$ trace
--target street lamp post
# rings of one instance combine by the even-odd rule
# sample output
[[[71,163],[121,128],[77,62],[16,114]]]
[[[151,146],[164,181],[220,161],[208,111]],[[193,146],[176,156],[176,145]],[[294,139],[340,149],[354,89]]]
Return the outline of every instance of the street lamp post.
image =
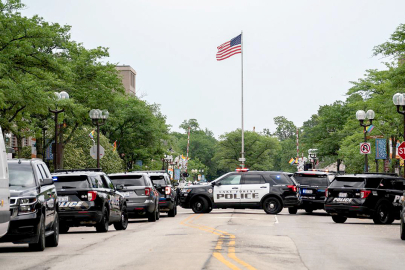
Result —
[[[367,142],[366,129],[366,127],[370,126],[375,117],[375,114],[373,110],[369,110],[366,112],[365,112],[362,110],[358,110],[356,113],[356,117],[358,121],[359,119],[360,124],[363,128],[364,136],[364,142]],[[365,166],[364,171],[367,172],[368,172],[368,156],[367,154],[363,154],[365,155]],[[365,124],[363,120],[367,119],[369,120],[369,124]]]
[[[100,168],[100,144],[99,127],[105,124],[105,122],[109,115],[109,112],[106,110],[100,111],[102,110],[96,109],[92,109],[89,113],[90,118],[92,119],[92,123],[97,126],[97,168]]]
[[[53,160],[54,166],[54,171],[56,171],[58,169],[60,161],[60,157],[57,155],[61,153],[58,151],[58,147],[60,151],[61,150],[59,146],[59,144],[63,144],[62,143],[61,141],[58,145],[58,114],[64,112],[64,109],[57,110],[57,104],[55,110],[53,110],[49,109],[49,112],[51,112],[55,114],[54,121],[55,119],[55,132]],[[69,99],[69,96],[67,92],[63,91],[59,93],[57,92],[55,92],[56,98],[56,100]]]
[[[400,93],[396,93],[393,97],[393,102],[397,109],[397,111],[398,113],[403,115],[404,117],[403,116],[404,132],[403,134],[404,138],[404,142],[405,140],[405,98],[404,94]],[[405,176],[405,166],[404,168],[404,178]],[[401,105],[402,107],[402,112],[400,109]],[[394,142],[393,143],[394,145]]]

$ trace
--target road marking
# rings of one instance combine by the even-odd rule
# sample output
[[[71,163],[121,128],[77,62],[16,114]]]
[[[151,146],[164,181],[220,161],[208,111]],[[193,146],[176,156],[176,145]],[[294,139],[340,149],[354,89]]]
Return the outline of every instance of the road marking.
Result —
[[[250,270],[257,270],[255,268],[244,261],[238,258],[235,253],[235,239],[236,239],[235,235],[231,234],[227,232],[206,226],[197,224],[193,224],[194,221],[201,218],[202,214],[198,214],[196,215],[191,215],[179,223],[182,225],[189,227],[194,228],[214,234],[219,236],[216,246],[213,253],[213,257],[228,267],[233,270],[242,270],[238,266],[225,259],[221,252],[223,249],[224,240],[226,244],[227,242],[228,252],[227,256],[234,261]]]
[[[279,223],[277,216],[275,214],[274,218],[275,216],[275,222],[276,224]]]

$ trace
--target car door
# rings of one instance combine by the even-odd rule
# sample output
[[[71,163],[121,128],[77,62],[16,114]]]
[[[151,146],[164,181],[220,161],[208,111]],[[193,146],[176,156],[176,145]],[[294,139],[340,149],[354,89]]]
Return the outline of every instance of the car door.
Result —
[[[49,211],[48,213],[49,221],[53,221],[55,216],[56,210],[56,197],[57,199],[56,189],[55,185],[51,184],[53,185],[48,185],[46,186],[47,194],[47,198],[46,205],[48,209],[47,211]],[[52,179],[51,173],[47,167],[43,162],[42,164],[38,164],[38,167],[40,171],[44,178],[48,179]]]
[[[50,226],[52,221],[53,221],[53,216],[52,218],[53,212],[52,207],[49,206],[50,201],[51,197],[51,190],[49,185],[43,185],[44,180],[46,176],[42,168],[40,168],[39,164],[34,164],[36,165],[33,165],[35,173],[37,179],[37,183],[39,186],[39,199],[41,202],[45,207],[45,225],[46,227]]]
[[[228,175],[221,179],[214,182],[216,186],[213,186],[214,202],[217,205],[227,205],[231,206],[238,207],[240,203],[240,193],[239,193],[241,185],[241,174],[235,174],[237,173]]]
[[[250,204],[260,203],[263,197],[270,192],[270,184],[265,182],[265,180],[262,175],[258,174],[249,173],[242,175],[242,182],[240,190],[241,204],[247,203]]]
[[[107,191],[110,196],[110,200],[111,218],[114,220],[119,220],[121,215],[120,212],[120,195],[117,193],[113,184],[107,175],[100,175],[101,178]]]

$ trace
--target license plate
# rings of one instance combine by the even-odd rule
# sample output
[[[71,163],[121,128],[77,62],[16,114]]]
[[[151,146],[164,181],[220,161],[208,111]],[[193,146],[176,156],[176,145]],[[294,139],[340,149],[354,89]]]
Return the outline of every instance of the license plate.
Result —
[[[59,196],[58,199],[60,202],[65,202],[69,201],[69,197],[67,196]]]
[[[342,198],[346,198],[348,194],[346,193],[341,193],[343,192],[339,193],[339,197]]]
[[[124,192],[122,193],[124,197],[129,197],[130,196],[130,192]]]
[[[311,190],[303,189],[303,194],[311,194],[314,192]]]

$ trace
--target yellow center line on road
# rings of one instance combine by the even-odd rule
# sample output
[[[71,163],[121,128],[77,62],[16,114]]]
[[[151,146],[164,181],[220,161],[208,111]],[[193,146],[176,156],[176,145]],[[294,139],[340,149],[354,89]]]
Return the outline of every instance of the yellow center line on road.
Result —
[[[234,261],[250,270],[257,270],[253,266],[238,258],[235,253],[235,242],[236,236],[225,231],[219,230],[203,225],[193,224],[193,222],[200,218],[204,214],[199,214],[195,215],[192,215],[180,222],[180,224],[189,227],[212,233],[213,234],[220,235],[213,253],[213,257],[214,257],[219,261],[224,264],[228,267],[233,270],[242,270],[238,266],[225,259],[221,252],[224,241],[227,242],[228,253],[227,256]]]

